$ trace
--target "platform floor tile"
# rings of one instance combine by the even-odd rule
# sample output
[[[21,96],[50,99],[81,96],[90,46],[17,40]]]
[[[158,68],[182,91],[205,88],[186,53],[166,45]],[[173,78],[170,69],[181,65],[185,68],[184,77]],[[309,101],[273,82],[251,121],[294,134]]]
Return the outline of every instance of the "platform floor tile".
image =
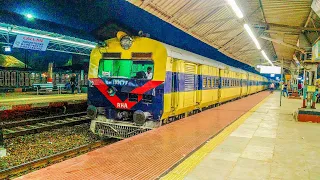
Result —
[[[224,129],[230,129],[228,125],[237,123],[239,118],[262,100],[270,94],[267,92],[263,92],[232,102],[223,105],[183,119],[133,137],[129,138],[69,160],[48,167],[19,178],[20,179],[65,179],[69,180],[74,179],[100,179],[113,180],[117,179],[122,180],[130,179],[143,180],[157,179],[171,169],[190,154],[213,136],[217,135],[221,140],[225,138],[217,134]],[[232,159],[239,158],[240,152],[244,150],[249,142],[246,137],[230,137],[224,144],[230,153],[234,153]],[[214,159],[218,160],[208,168],[204,166],[198,166],[208,171],[208,173],[220,172],[225,174],[229,174],[229,169],[236,165],[237,161],[232,161],[221,159]],[[204,157],[207,153],[199,153],[192,163],[196,163]],[[218,145],[216,142],[209,145],[213,147]],[[209,152],[211,147],[206,150]],[[189,171],[187,168],[183,171]],[[251,136],[255,135],[251,133]]]
[[[205,157],[184,179],[189,180],[200,180],[204,179],[221,180],[299,180],[320,180],[320,124],[300,122],[295,121],[293,117],[293,112],[302,105],[302,100],[282,98],[282,105],[280,108],[280,93],[274,93],[253,113],[249,116],[245,122],[241,125],[222,143]]]

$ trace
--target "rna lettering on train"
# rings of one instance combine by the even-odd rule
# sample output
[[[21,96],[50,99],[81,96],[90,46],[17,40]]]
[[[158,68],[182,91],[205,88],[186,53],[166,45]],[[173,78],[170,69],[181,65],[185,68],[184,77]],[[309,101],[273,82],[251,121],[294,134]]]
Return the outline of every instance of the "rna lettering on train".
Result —
[[[128,107],[127,103],[121,102],[123,103],[117,103],[117,108],[125,109],[129,108]]]

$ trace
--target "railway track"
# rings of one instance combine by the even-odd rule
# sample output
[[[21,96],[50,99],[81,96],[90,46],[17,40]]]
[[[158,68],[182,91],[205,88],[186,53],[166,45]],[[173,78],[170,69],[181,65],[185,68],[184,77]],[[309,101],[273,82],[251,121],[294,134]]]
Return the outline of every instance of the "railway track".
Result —
[[[1,124],[0,127],[1,128],[3,132],[4,138],[11,138],[23,135],[42,132],[42,131],[49,130],[56,128],[59,128],[63,126],[82,124],[83,123],[90,122],[90,117],[86,116],[86,112],[80,112],[78,113],[66,114],[62,115],[46,117],[41,118],[31,119]]]
[[[50,156],[44,157],[40,159],[29,162],[16,166],[6,169],[0,171],[0,179],[8,179],[12,177],[18,176],[22,174],[33,170],[38,168],[42,168],[48,165],[56,163],[78,155],[84,153],[88,152],[92,150],[103,146],[109,143],[102,141],[98,141],[96,142],[85,145],[72,149],[61,152]],[[112,141],[108,142],[112,144]]]

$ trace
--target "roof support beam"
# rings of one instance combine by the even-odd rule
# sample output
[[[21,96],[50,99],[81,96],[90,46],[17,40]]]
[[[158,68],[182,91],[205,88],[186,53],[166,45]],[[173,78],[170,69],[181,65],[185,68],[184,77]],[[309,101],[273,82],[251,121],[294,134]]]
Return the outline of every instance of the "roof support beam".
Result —
[[[317,28],[313,19],[311,17],[311,21],[315,29],[316,28]],[[318,31],[316,32],[319,37],[319,32]]]
[[[301,34],[298,32],[290,31],[286,31],[272,30],[264,30],[265,33],[269,33],[280,34],[286,34],[297,35]]]
[[[198,24],[198,25],[205,24],[209,24],[213,23],[222,22],[228,21],[236,19],[235,17],[232,17],[228,18],[218,19],[216,20],[206,21],[199,23]]]
[[[294,45],[286,43],[280,40],[269,38],[264,36],[260,36],[260,38],[270,41],[274,42],[278,44],[280,44],[284,46],[298,50],[302,52],[303,53],[305,53],[305,50]]]
[[[205,36],[209,36],[209,35],[222,33],[229,32],[240,29],[238,28],[230,28],[232,29],[227,29],[219,31],[214,31],[207,34],[205,34]]]
[[[246,53],[258,51],[258,49],[248,49],[246,50],[245,50],[237,51],[241,53]]]
[[[172,17],[168,19],[169,22],[173,22],[174,21],[180,17],[184,14],[188,13],[190,11],[189,9],[193,7],[193,6],[197,4],[198,1],[196,0],[191,1],[193,0],[190,1],[176,12]]]
[[[313,28],[305,27],[293,26],[278,24],[271,23],[259,22],[252,22],[252,24],[255,24],[268,26],[281,27],[285,28],[296,29],[301,31],[305,30],[306,31],[320,31],[320,28]]]
[[[247,36],[243,36],[243,32],[245,31],[242,31],[241,33],[236,36],[238,37],[236,37],[230,41],[224,44],[220,49],[224,49],[225,50],[229,48],[230,47],[236,46],[238,45],[237,42],[239,42],[241,40],[247,39]]]
[[[193,13],[199,11],[211,10],[217,8],[223,7],[229,5],[226,3],[221,3],[223,4],[214,5],[206,7],[203,7],[191,9],[185,12],[188,13]]]
[[[143,0],[141,6],[140,4],[140,8],[144,8],[145,7],[149,4],[150,4],[152,0]]]
[[[189,31],[192,31],[195,27],[199,26],[202,22],[204,22],[208,19],[212,17],[212,15],[214,15],[221,7],[220,8],[216,8],[212,10],[209,14],[204,17],[199,21],[193,25],[189,28]]]
[[[309,14],[309,15],[305,24],[304,27],[307,27],[309,23],[313,12],[312,7]]]

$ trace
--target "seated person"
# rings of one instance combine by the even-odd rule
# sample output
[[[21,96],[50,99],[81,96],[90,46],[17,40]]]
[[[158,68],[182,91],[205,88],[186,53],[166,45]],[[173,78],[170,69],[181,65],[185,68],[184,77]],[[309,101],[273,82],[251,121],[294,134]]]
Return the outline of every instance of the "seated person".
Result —
[[[65,85],[64,89],[66,90],[70,90],[71,89],[71,85],[68,81]]]
[[[148,80],[152,79],[153,73],[152,75],[152,71],[151,73],[152,69],[153,68],[149,67],[147,69],[146,75],[147,79],[150,79]]]
[[[146,78],[146,73],[142,71],[138,71],[140,72],[137,72],[135,78],[140,79],[146,79],[147,77]]]

